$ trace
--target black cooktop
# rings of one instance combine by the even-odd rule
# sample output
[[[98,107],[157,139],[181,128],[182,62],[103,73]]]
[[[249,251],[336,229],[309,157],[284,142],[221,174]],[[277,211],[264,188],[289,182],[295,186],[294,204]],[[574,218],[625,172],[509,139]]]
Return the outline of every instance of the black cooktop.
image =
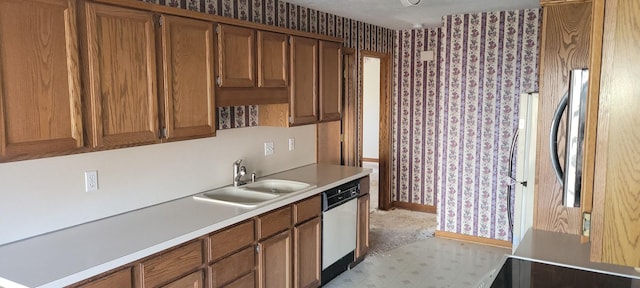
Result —
[[[490,287],[495,288],[566,288],[574,287],[578,288],[635,288],[640,287],[640,280],[613,275],[600,273],[530,261],[516,258],[507,258]]]

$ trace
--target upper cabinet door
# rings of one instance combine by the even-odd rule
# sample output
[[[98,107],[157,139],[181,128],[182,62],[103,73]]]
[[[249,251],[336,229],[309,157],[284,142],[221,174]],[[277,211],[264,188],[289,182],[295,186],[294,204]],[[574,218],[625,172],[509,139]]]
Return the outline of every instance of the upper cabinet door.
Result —
[[[636,0],[621,0],[617,1],[606,1],[604,8],[604,41],[602,41],[602,61],[596,146],[595,175],[591,181],[594,187],[591,244],[592,261],[635,267],[640,267],[640,190],[640,128],[640,117],[637,113],[640,109],[640,83],[638,79],[640,75],[640,30],[638,30],[640,3]]]
[[[0,0],[0,161],[14,160],[61,154],[72,151],[83,145],[78,55],[78,47],[76,19],[76,0],[41,0],[37,1],[23,0]]]
[[[291,67],[290,100],[291,117],[290,124],[297,125],[316,123],[318,119],[318,111],[317,107],[318,99],[317,95],[318,87],[318,41],[313,39],[292,36],[291,41]]]
[[[220,80],[219,83],[220,87],[255,87],[256,83],[255,76],[256,72],[255,65],[255,34],[253,29],[224,25],[220,24],[218,32],[218,40],[219,66],[218,75]]]
[[[172,16],[162,16],[162,42],[164,122],[167,140],[175,140],[211,136],[215,136],[215,111],[213,63],[214,59],[213,46],[213,25],[208,22]]]
[[[91,114],[92,147],[112,147],[159,142],[156,84],[156,60],[153,13],[95,4],[87,3],[86,23],[87,27],[89,82],[89,93],[88,98]]]
[[[287,36],[283,34],[260,31],[257,32],[258,44],[258,87],[288,87],[288,51]]]
[[[320,58],[319,62],[320,68],[319,104],[320,112],[320,121],[332,121],[341,119],[341,107],[342,99],[341,95],[342,87],[342,47],[340,43],[320,41]]]

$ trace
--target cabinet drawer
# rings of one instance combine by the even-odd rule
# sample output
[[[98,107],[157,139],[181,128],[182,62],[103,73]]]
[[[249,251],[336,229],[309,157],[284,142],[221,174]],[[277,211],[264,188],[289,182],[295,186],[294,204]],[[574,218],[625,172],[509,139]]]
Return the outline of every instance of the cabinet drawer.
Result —
[[[73,285],[70,287],[85,288],[109,288],[113,287],[134,288],[132,279],[133,267],[129,267],[124,269],[114,272],[103,277],[98,276],[100,278],[78,286]]]
[[[226,288],[239,288],[256,287],[255,278],[255,272],[251,272],[251,273],[246,275],[239,279],[223,287]]]
[[[294,222],[297,226],[297,224],[320,215],[321,213],[321,195],[317,195],[310,198],[298,202],[293,205],[294,217]]]
[[[254,226],[254,220],[249,220],[229,228],[225,229],[210,236],[210,261],[214,261],[232,253],[246,246],[252,245],[255,239]]]
[[[160,284],[170,281],[185,273],[195,269],[203,264],[203,258],[202,241],[198,240],[168,251],[142,262],[145,287],[155,287]]]
[[[203,271],[198,271],[193,273],[179,279],[175,281],[164,286],[162,287],[165,288],[182,288],[186,287],[193,288],[199,288],[204,287],[203,283],[204,283]]]
[[[253,273],[255,266],[255,254],[253,246],[252,246],[219,261],[210,266],[211,270],[212,286],[214,287],[221,287],[233,280],[248,273]]]
[[[292,221],[292,206],[287,206],[266,214],[259,216],[257,220],[257,230],[259,239],[263,239],[282,231],[286,229],[290,228]]]

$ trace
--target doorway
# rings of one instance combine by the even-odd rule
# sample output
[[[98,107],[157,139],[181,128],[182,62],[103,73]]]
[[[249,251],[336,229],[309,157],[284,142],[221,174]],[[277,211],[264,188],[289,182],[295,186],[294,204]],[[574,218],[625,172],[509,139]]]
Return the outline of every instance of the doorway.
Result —
[[[384,210],[391,210],[391,156],[391,88],[391,54],[362,50],[357,56],[354,50],[345,50],[344,96],[342,132],[344,136],[343,145],[343,165],[362,166],[363,158],[367,158],[363,153],[364,141],[367,141],[363,133],[365,126],[364,106],[365,58],[376,64],[378,76],[379,83],[372,85],[377,87],[377,95],[378,115],[373,117],[378,119],[370,120],[367,115],[367,121],[373,121],[378,123],[377,132],[369,141],[377,141],[373,145],[367,142],[367,148],[377,149],[377,154],[371,154],[377,159],[379,172],[378,191],[378,208]],[[366,128],[370,128],[368,124]]]

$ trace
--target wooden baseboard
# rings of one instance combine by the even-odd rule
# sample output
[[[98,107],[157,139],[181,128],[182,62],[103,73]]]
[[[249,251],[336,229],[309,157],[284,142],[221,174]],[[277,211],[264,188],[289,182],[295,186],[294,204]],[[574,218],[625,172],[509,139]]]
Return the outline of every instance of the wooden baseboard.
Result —
[[[486,245],[498,247],[512,249],[512,243],[507,241],[487,238],[476,236],[467,235],[449,232],[441,231],[435,231],[435,236],[437,237],[456,240]]]
[[[379,159],[373,158],[362,158],[362,161],[365,162],[369,162],[378,163],[379,161]]]
[[[422,212],[436,214],[437,210],[436,206],[425,205],[413,203],[395,201],[393,202],[392,203],[392,207],[408,210]]]

